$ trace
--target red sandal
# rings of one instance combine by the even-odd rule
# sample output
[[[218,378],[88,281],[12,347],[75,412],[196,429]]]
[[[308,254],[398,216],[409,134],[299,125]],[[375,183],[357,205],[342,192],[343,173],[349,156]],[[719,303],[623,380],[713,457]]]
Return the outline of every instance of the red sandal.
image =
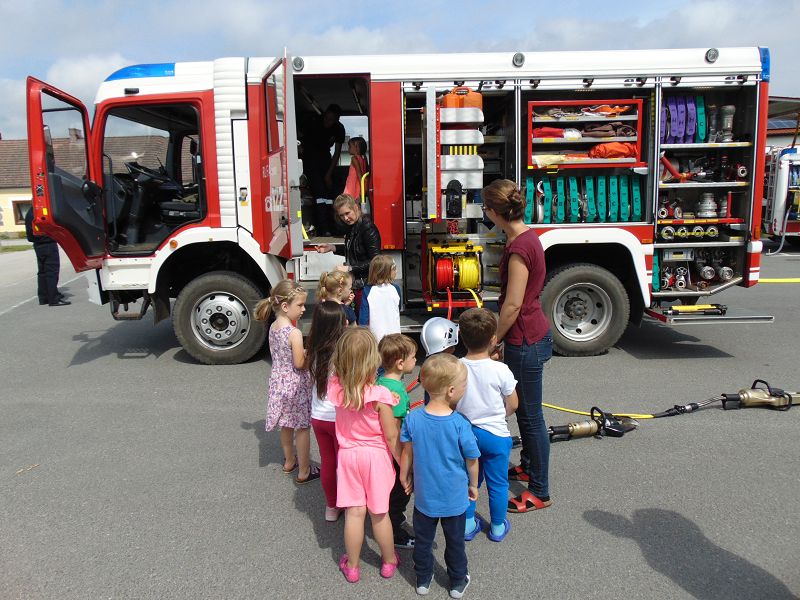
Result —
[[[516,466],[508,469],[508,479],[511,481],[517,481],[528,482],[530,479],[528,474],[520,464]]]
[[[524,490],[519,496],[509,499],[507,508],[508,512],[517,513],[524,513],[545,508],[552,505],[552,501],[548,500],[544,501],[533,495],[529,490]]]

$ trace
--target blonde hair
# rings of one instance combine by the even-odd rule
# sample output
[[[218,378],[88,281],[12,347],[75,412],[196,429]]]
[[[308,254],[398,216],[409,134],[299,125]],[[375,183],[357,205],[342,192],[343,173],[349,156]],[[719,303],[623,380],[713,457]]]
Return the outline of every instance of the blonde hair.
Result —
[[[394,279],[392,272],[395,267],[395,263],[389,255],[383,254],[379,254],[372,259],[369,266],[368,277],[368,285],[378,285],[386,283],[391,283]]]
[[[281,304],[285,302],[289,304],[299,295],[306,295],[307,291],[299,284],[295,281],[286,279],[280,281],[273,287],[272,292],[269,297],[260,301],[255,308],[255,318],[260,321],[267,321],[272,313],[278,310]]]
[[[397,333],[385,335],[378,344],[378,350],[381,356],[382,366],[385,370],[393,369],[397,361],[405,359],[417,353],[417,345],[410,337]]]
[[[352,280],[352,275],[343,271],[332,271],[330,272],[323,272],[320,277],[317,292],[317,297],[318,301],[334,299],[340,301],[341,292],[347,284],[348,280]]]
[[[512,180],[505,179],[499,179],[493,181],[481,190],[481,197],[485,206],[493,210],[500,216],[510,222],[522,219],[526,204],[525,196]]]
[[[340,208],[344,206],[353,210],[357,212],[359,217],[361,216],[361,209],[359,205],[353,197],[347,194],[340,194],[335,200],[333,206],[335,216],[337,220],[339,219],[338,214]]]
[[[420,373],[420,381],[427,392],[432,395],[442,394],[461,377],[466,375],[466,366],[459,360],[452,355],[447,353],[440,353],[431,356],[423,363]]]
[[[376,340],[368,328],[356,326],[346,328],[338,341],[331,361],[334,373],[338,378],[342,388],[344,396],[342,406],[354,410],[361,410],[364,405],[364,387],[374,383],[377,370],[380,365],[380,357]]]

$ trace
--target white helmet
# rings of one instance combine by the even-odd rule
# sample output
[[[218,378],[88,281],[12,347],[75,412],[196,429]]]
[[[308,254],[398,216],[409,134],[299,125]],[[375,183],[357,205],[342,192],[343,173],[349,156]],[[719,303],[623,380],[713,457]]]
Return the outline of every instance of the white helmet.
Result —
[[[459,330],[458,325],[447,319],[440,317],[433,317],[425,322],[422,329],[421,336],[421,342],[428,356],[441,352],[448,348],[458,344],[458,334]]]

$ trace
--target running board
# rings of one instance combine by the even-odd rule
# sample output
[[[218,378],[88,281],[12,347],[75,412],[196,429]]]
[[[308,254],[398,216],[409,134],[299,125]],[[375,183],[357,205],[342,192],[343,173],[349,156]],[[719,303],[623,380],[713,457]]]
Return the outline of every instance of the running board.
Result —
[[[110,306],[112,317],[115,321],[141,320],[146,313],[151,303],[151,296],[145,291],[141,301],[141,306],[138,312],[132,311],[128,313],[129,303],[127,302],[121,302],[114,298],[110,298]],[[120,306],[124,307],[124,312],[120,312]]]
[[[653,309],[645,309],[645,314],[651,318],[670,326],[687,325],[699,325],[725,323],[733,324],[774,323],[774,316],[753,314],[749,313],[744,310],[728,309],[722,314],[701,314],[688,312],[684,314],[664,314],[671,308]]]

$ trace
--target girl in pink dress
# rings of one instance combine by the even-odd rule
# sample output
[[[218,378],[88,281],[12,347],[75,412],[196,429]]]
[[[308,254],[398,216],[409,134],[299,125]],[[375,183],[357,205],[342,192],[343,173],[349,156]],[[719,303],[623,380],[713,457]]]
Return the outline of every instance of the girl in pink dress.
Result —
[[[267,321],[271,314],[275,313],[275,320],[269,328],[269,344],[272,360],[272,366],[269,383],[266,421],[265,430],[270,431],[277,426],[281,427],[280,438],[284,456],[283,473],[290,474],[299,468],[295,483],[302,484],[319,478],[319,470],[310,464],[310,437],[311,381],[309,372],[304,368],[305,358],[302,333],[292,324],[304,314],[307,293],[298,283],[287,279],[276,284],[269,298],[263,300],[256,306],[255,315],[258,320]]]
[[[352,137],[348,143],[348,151],[351,156],[351,163],[349,169],[348,176],[343,193],[348,195],[355,199],[357,203],[360,203],[362,198],[362,176],[369,171],[369,168],[366,156],[367,148],[366,141],[361,137]]]
[[[361,327],[348,327],[338,340],[332,361],[334,374],[328,383],[327,398],[335,407],[336,434],[339,448],[337,474],[337,505],[346,509],[345,516],[344,539],[346,553],[340,557],[339,567],[348,582],[355,583],[360,579],[359,559],[364,537],[364,526],[366,514],[370,515],[374,537],[380,547],[382,558],[381,575],[385,578],[392,577],[400,560],[394,549],[392,525],[388,516],[389,498],[395,476],[392,459],[397,459],[400,453],[398,428],[391,408],[398,402],[386,388],[375,385],[375,376],[381,361],[375,338],[368,329]]]

